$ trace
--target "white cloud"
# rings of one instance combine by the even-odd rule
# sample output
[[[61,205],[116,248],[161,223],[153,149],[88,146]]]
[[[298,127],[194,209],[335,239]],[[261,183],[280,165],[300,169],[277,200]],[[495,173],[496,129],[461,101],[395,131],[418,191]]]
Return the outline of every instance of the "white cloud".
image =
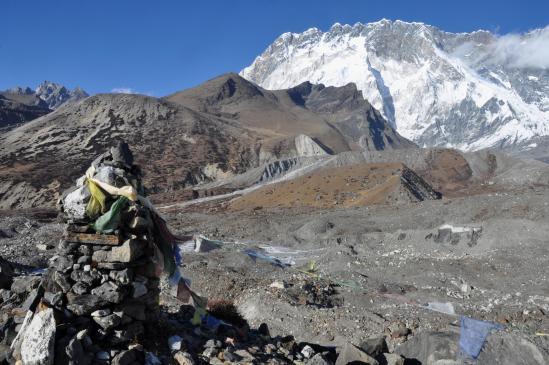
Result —
[[[491,42],[486,45],[484,50],[480,54],[475,52],[476,44],[470,43],[464,45],[458,48],[455,53],[457,56],[464,57],[470,62],[482,62],[494,64],[499,64],[511,67],[520,68],[540,68],[544,69],[549,68],[549,26],[544,28],[535,30],[525,34],[510,34],[498,36]]]
[[[135,94],[139,93],[131,88],[120,87],[122,88],[114,88],[110,91],[113,93],[133,94]]]

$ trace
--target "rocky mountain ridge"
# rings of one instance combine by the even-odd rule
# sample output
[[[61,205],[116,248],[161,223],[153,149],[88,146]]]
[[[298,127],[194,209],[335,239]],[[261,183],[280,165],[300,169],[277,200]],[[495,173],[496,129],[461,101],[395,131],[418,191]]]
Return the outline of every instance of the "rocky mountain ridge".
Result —
[[[359,147],[371,150],[416,147],[392,129],[376,110],[358,95],[354,86],[337,88],[309,85],[310,92],[291,90],[266,91],[235,74],[226,74],[198,86],[161,99],[141,95],[121,94],[98,94],[77,103],[58,109],[44,117],[25,124],[0,136],[0,207],[7,208],[38,206],[51,203],[60,192],[68,186],[73,178],[83,173],[79,167],[89,164],[94,155],[119,140],[127,141],[134,151],[138,164],[150,166],[144,178],[152,196],[159,202],[185,200],[193,197],[192,187],[200,183],[221,180],[275,160],[323,154],[329,155],[352,150]]]
[[[549,68],[524,59],[520,52],[531,48],[548,29],[532,31],[510,40],[485,31],[466,33],[450,33],[422,23],[384,20],[375,23],[348,25],[335,24],[326,32],[313,28],[301,33],[284,33],[271,44],[252,64],[241,71],[242,76],[267,89],[291,88],[306,81],[333,86],[341,86],[353,82],[373,106],[378,109],[400,134],[422,146],[454,147],[464,150],[477,150],[485,148],[503,148],[527,151],[539,137],[549,135]],[[501,49],[512,40],[517,50],[505,52]]]

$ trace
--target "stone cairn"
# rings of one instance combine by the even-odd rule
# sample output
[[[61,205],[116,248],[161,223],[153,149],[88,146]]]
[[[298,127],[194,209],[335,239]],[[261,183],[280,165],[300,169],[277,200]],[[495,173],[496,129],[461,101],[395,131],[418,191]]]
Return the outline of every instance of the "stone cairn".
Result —
[[[159,282],[155,262],[154,226],[150,203],[144,199],[139,170],[133,163],[133,158],[126,144],[121,143],[94,161],[87,175],[77,181],[77,186],[65,194],[60,203],[66,225],[64,237],[60,242],[40,285],[26,303],[26,316],[12,345],[12,358],[22,364],[143,364],[144,358],[141,342],[148,323],[153,323],[158,312]],[[120,193],[133,194],[132,200],[100,191],[105,199],[94,199],[94,189],[102,183],[120,189]],[[89,178],[98,183],[90,187]],[[90,216],[94,209],[99,216]],[[102,225],[97,233],[100,221]]]

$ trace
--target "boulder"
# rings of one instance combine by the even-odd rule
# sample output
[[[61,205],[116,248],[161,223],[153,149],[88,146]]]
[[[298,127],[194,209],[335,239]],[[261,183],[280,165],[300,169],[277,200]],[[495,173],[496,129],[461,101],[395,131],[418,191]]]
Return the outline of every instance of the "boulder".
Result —
[[[21,345],[21,354],[22,360],[25,365],[50,365],[54,363],[54,350],[56,327],[56,323],[53,309],[49,308],[36,314],[25,331]]]
[[[366,365],[379,365],[378,361],[373,358],[363,351],[357,347],[349,343],[346,343],[340,352],[335,365],[346,365],[350,363],[362,364]]]

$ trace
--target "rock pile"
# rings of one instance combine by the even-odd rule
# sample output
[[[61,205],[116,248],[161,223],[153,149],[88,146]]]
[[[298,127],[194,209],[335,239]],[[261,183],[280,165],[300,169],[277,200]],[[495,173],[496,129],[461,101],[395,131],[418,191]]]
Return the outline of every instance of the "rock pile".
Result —
[[[52,259],[40,285],[33,289],[21,309],[23,319],[16,338],[11,347],[13,358],[25,364],[127,364],[144,362],[143,352],[136,350],[137,344],[145,332],[146,322],[150,323],[158,314],[159,282],[157,270],[158,250],[155,245],[155,227],[150,204],[145,197],[138,170],[133,164],[131,153],[125,144],[120,145],[96,159],[84,177],[78,180],[76,188],[64,195],[61,206],[66,224],[65,233],[57,248],[57,253]]]

